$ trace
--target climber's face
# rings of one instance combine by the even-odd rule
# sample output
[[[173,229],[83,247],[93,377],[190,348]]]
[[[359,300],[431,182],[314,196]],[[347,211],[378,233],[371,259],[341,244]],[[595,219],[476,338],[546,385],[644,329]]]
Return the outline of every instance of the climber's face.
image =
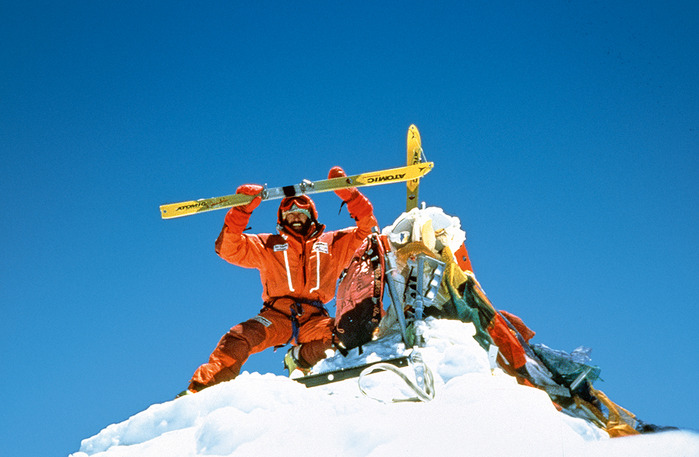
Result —
[[[296,232],[302,234],[307,230],[308,226],[309,219],[307,215],[301,212],[293,211],[286,213],[284,221],[285,221],[286,225]]]

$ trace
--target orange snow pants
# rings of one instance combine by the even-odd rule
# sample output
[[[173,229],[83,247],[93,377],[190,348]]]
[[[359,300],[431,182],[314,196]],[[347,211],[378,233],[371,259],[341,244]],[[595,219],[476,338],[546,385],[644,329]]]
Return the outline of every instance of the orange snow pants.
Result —
[[[334,325],[334,319],[328,316],[324,310],[309,304],[301,304],[295,305],[292,299],[282,298],[276,300],[272,306],[267,306],[256,316],[231,328],[221,339],[206,364],[200,366],[195,372],[190,382],[189,390],[195,392],[218,383],[234,379],[239,373],[242,366],[251,354],[260,352],[270,347],[281,346],[289,343],[293,335],[293,326],[291,316],[291,308],[297,306],[298,340],[291,343],[301,345],[299,357],[301,362],[310,367],[325,357],[325,351],[332,347],[332,336]]]

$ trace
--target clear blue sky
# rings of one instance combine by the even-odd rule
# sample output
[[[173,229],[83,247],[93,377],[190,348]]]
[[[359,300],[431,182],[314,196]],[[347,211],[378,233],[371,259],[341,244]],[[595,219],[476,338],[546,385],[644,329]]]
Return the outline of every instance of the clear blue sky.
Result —
[[[223,222],[223,210],[165,222],[159,218],[158,204],[227,194],[246,181],[282,185],[323,177],[338,163],[351,173],[403,165],[405,158],[405,134],[411,122],[421,129],[426,156],[437,165],[423,182],[421,199],[461,218],[477,277],[496,306],[519,315],[538,333],[534,341],[569,351],[582,344],[593,348],[593,361],[603,368],[599,389],[649,422],[699,428],[695,411],[686,405],[696,399],[697,359],[699,140],[699,5],[696,1],[394,2],[36,2],[4,2],[0,10],[0,148],[1,152],[0,371],[4,384],[0,445],[3,455],[66,455],[99,430],[178,393],[229,327],[254,315],[261,306],[258,273],[231,266],[214,255],[213,244]],[[405,206],[403,185],[367,189],[382,225],[389,225]],[[336,229],[352,223],[333,194],[315,197],[323,222]],[[244,369],[282,374],[281,351],[252,357]],[[253,214],[254,231],[274,231],[276,203],[265,203]]]

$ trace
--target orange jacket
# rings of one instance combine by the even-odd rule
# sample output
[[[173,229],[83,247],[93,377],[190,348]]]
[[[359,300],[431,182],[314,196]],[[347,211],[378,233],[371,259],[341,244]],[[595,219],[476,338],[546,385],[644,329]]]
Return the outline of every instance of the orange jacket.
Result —
[[[377,223],[368,200],[362,194],[362,198],[368,206],[368,211],[354,211],[362,214],[357,220],[357,227],[325,232],[323,224],[317,224],[315,232],[306,237],[281,229],[279,234],[244,234],[240,224],[234,223],[231,217],[226,217],[226,222],[216,242],[216,253],[225,260],[241,267],[258,269],[263,287],[262,298],[265,303],[274,298],[291,297],[306,301],[319,301],[325,304],[334,298],[337,280],[343,269],[347,267],[355,251]]]

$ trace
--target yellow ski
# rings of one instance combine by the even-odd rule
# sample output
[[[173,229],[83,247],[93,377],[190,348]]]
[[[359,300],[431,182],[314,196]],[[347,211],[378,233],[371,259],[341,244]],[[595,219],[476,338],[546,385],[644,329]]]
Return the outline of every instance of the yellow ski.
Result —
[[[408,166],[421,163],[423,150],[422,150],[420,134],[416,126],[413,123],[409,128],[407,136],[407,164]],[[418,206],[418,198],[420,177],[406,181],[407,188],[406,211],[409,211]]]
[[[432,162],[421,162],[416,164],[398,168],[369,172],[351,176],[313,181],[305,180],[295,185],[264,189],[260,195],[263,200],[280,199],[289,196],[317,193],[352,187],[370,186],[417,180],[431,171],[434,165]],[[160,205],[161,218],[166,219],[176,218],[209,211],[243,205],[249,203],[254,197],[242,194],[233,194],[231,195]]]

